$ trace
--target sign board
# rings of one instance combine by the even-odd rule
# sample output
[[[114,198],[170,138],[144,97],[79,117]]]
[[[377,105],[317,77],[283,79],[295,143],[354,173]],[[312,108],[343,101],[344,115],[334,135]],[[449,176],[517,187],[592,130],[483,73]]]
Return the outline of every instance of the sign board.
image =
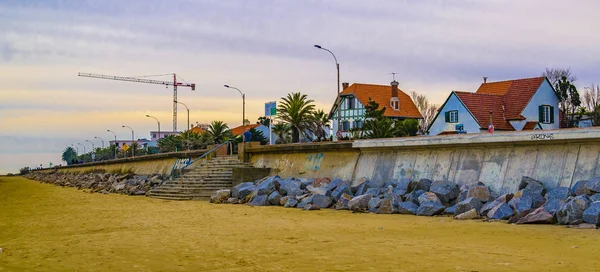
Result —
[[[276,102],[274,101],[270,102],[265,103],[265,116],[275,116],[276,114]]]
[[[122,145],[122,150],[127,151],[130,147],[125,143]]]
[[[173,168],[174,169],[181,169],[186,166],[190,164],[191,162],[191,158],[180,158],[182,159],[177,159],[177,160]]]

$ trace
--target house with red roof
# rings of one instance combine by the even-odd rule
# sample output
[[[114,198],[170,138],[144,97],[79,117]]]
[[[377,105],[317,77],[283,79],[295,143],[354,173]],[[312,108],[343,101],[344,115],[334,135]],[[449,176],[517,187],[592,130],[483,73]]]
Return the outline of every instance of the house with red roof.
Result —
[[[398,87],[399,83],[394,80],[388,85],[382,85],[355,83],[351,85],[348,83],[342,83],[343,89],[332,108],[329,115],[333,123],[333,131],[338,131],[337,126],[337,122],[338,106],[341,106],[340,111],[341,135],[346,136],[348,131],[352,128],[362,128],[365,118],[365,107],[370,99],[378,103],[381,110],[385,106],[384,116],[390,118],[398,120],[409,119],[421,119],[423,118],[410,96],[405,93]]]
[[[429,135],[487,132],[491,123],[495,131],[549,130],[559,128],[559,114],[558,107],[559,99],[554,89],[546,77],[537,77],[496,82],[487,82],[486,77],[476,93],[457,91],[453,91],[441,107],[429,128]]]

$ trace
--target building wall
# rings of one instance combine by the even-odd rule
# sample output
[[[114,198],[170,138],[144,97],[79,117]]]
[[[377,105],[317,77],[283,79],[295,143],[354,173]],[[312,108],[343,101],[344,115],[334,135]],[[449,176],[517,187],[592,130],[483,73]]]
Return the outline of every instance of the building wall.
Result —
[[[455,124],[463,124],[464,130],[468,133],[480,133],[480,127],[477,122],[458,98],[455,93],[451,93],[449,98],[433,122],[429,130],[429,135],[437,135],[444,131],[455,131]],[[458,123],[445,123],[445,112],[454,110],[458,110]]]
[[[559,110],[558,106],[559,100],[550,84],[545,80],[544,80],[542,84],[538,90],[534,95],[524,110],[523,109],[522,115],[527,118],[528,121],[539,121],[539,105],[550,105],[554,107],[554,124],[544,124],[540,123],[543,130],[558,129],[560,121],[559,118]]]

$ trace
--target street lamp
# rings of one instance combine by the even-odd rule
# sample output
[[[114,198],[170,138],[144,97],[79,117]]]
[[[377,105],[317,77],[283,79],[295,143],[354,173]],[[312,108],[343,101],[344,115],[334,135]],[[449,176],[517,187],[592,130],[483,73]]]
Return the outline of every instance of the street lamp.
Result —
[[[134,142],[134,131],[131,127],[123,125],[122,127],[124,128],[126,127],[130,129],[132,133],[132,141],[131,145],[132,151],[132,157],[136,156],[135,155],[134,151],[135,151],[133,144]]]
[[[157,141],[161,139],[160,123],[158,119],[155,117],[148,115],[146,115],[146,117],[155,119],[157,121],[158,125],[158,136]],[[188,112],[189,114],[189,111]]]
[[[115,148],[115,159],[117,159],[117,154],[118,156],[117,149],[117,138],[116,134],[112,131],[108,129],[107,128],[107,132],[111,132],[114,136]]]
[[[85,148],[85,146],[80,143],[77,144],[80,145],[83,147],[83,154],[85,154],[86,153]]]
[[[243,120],[242,125],[245,131],[245,99],[245,94],[239,89],[228,85],[224,85],[224,87],[237,90],[241,95],[243,100]]]
[[[94,155],[95,157],[94,153],[95,147],[93,143],[94,142],[92,142],[88,140],[85,141],[88,142],[92,145],[91,154],[92,160],[93,162],[95,160]]]
[[[319,45],[314,45],[315,48],[327,51],[328,52],[332,55],[335,61],[337,70],[337,98],[340,98],[340,73],[339,64],[336,57],[332,51]],[[340,104],[336,106],[338,110],[337,113],[337,126],[336,133],[334,134],[334,138],[337,142],[337,132],[340,128],[341,105],[341,98],[340,100]]]
[[[179,104],[182,104],[184,107],[185,105],[185,107],[187,111],[187,127],[188,131],[190,129],[189,114],[189,109],[186,104],[183,103],[178,101],[173,101]]]
[[[104,147],[104,140],[102,138],[98,137],[93,137],[96,139],[100,139],[102,143],[102,150]]]

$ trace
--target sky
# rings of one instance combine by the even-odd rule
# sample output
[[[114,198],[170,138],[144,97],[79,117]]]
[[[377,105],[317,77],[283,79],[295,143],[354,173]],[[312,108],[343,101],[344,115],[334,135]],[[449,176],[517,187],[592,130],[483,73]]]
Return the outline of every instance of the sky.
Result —
[[[134,129],[137,138],[149,138],[149,130],[156,130],[156,122],[144,115],[155,115],[161,122],[161,130],[172,130],[172,89],[163,86],[77,77],[78,72],[125,76],[140,76],[176,73],[182,81],[196,84],[196,91],[180,87],[177,99],[189,106],[191,124],[222,120],[234,128],[242,123],[242,98],[236,90],[223,88],[224,83],[236,87],[246,94],[246,117],[253,123],[264,113],[264,102],[278,100],[290,92],[302,92],[312,98],[319,109],[329,110],[337,94],[335,61],[330,54],[312,47],[317,43],[335,53],[340,65],[342,82],[389,85],[393,71],[402,91],[423,93],[434,103],[442,104],[452,90],[476,91],[485,75],[492,81],[540,76],[546,67],[570,68],[577,77],[576,85],[581,89],[593,83],[600,83],[600,37],[595,31],[600,22],[600,0],[557,1],[553,0],[310,0],[96,0],[0,0],[0,174],[18,171],[23,166],[60,164],[61,151],[72,144],[101,145],[99,137],[107,141],[114,137],[106,129],[114,130],[120,139],[128,139],[132,133],[121,125],[128,125]],[[180,105],[177,124],[180,130],[188,124],[185,110]],[[171,80],[167,75],[148,79]]]

